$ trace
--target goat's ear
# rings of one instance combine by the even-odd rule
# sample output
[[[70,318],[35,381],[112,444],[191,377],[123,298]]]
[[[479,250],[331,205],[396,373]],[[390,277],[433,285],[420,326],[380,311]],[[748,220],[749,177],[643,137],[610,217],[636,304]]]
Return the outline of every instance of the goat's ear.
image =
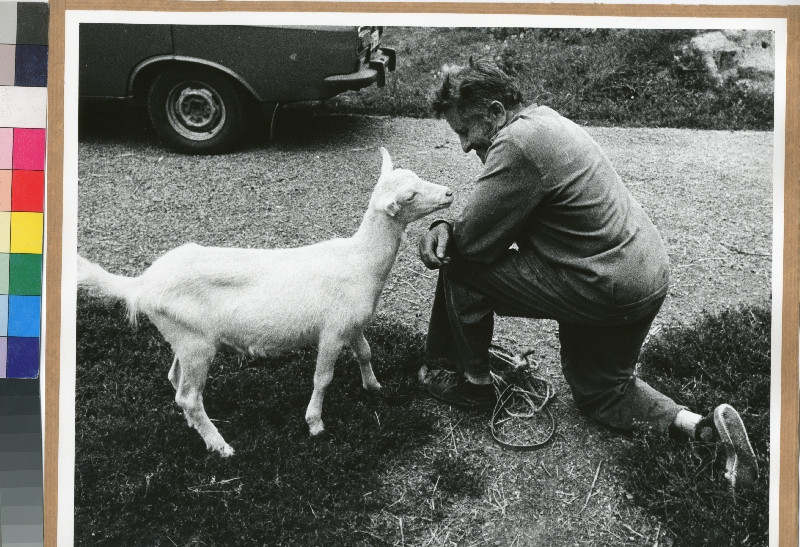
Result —
[[[390,217],[394,217],[399,212],[400,208],[396,200],[392,198],[388,198],[384,203],[382,209],[386,211],[386,212]]]
[[[382,165],[381,176],[387,175],[393,171],[393,166],[391,158],[388,151],[382,146],[380,149],[382,156]]]

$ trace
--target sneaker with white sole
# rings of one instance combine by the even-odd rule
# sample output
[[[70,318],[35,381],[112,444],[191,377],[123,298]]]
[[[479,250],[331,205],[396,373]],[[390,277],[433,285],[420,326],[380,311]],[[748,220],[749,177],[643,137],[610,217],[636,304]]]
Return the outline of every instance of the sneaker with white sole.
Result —
[[[700,420],[696,427],[695,434],[696,439],[708,442],[719,441],[723,444],[726,454],[726,470],[725,477],[729,482],[730,489],[732,493],[752,487],[758,478],[758,465],[743,422],[738,412],[728,404],[722,404],[717,407],[709,414]]]

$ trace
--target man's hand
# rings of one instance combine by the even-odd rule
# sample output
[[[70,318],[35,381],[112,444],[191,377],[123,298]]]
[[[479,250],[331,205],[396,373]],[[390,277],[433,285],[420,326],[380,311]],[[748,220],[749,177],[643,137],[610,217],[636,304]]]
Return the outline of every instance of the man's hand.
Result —
[[[447,252],[447,247],[452,235],[452,227],[446,222],[441,222],[430,229],[420,237],[418,245],[418,250],[420,258],[428,269],[439,269],[442,265],[450,263],[450,259]]]

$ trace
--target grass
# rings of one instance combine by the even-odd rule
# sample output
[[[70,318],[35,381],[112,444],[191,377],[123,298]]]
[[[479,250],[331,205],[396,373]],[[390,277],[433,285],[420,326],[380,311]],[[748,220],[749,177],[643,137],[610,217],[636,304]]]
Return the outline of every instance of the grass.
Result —
[[[460,28],[395,27],[387,29],[383,43],[396,49],[398,54],[398,68],[389,78],[386,88],[370,88],[328,100],[326,109],[335,112],[421,117],[430,117],[428,96],[436,84],[441,67],[446,64],[465,64],[469,55],[492,58],[502,68],[515,77],[528,100],[549,106],[580,124],[643,127],[675,127],[705,129],[750,129],[767,130],[773,128],[773,99],[771,95],[757,92],[734,81],[717,88],[706,76],[699,59],[676,59],[682,48],[697,30]]]
[[[484,467],[470,452],[431,451],[437,418],[413,403],[420,395],[414,384],[415,370],[422,361],[420,336],[397,324],[383,323],[371,328],[367,334],[375,349],[377,374],[388,390],[380,398],[364,394],[354,358],[342,357],[324,410],[329,432],[321,439],[309,439],[303,417],[311,387],[313,351],[301,350],[283,358],[246,360],[226,350],[217,359],[205,393],[206,410],[238,453],[226,461],[206,451],[200,436],[187,427],[172,399],[174,393],[165,376],[172,353],[146,319],[136,330],[126,323],[122,306],[80,296],[78,308],[78,383],[81,387],[76,403],[77,442],[75,539],[77,545],[217,545],[266,543],[277,545],[366,545],[396,542],[397,530],[389,509],[399,504],[408,526],[401,536],[444,521],[454,504],[482,497],[489,486]],[[768,521],[769,348],[770,314],[766,308],[752,307],[705,315],[697,325],[667,330],[649,343],[642,356],[642,376],[678,401],[707,412],[722,400],[733,404],[746,420],[763,475],[754,492],[735,501],[719,494],[723,459],[711,444],[679,442],[662,436],[642,434],[619,457],[634,502],[658,518],[677,545],[765,544]],[[396,487],[385,479],[394,467],[414,467],[417,486],[398,496]],[[118,408],[137,409],[136,421],[123,417]],[[484,422],[472,416],[470,428]]]
[[[78,304],[77,347],[79,394],[76,409],[75,544],[80,545],[246,545],[267,543],[277,545],[343,545],[373,544],[378,513],[398,503],[392,485],[382,480],[387,470],[419,460],[421,492],[438,502],[427,521],[442,520],[451,504],[466,496],[480,496],[484,489],[483,478],[464,457],[434,456],[427,466],[418,451],[432,440],[436,417],[409,403],[418,396],[414,373],[421,363],[421,337],[398,324],[384,323],[373,326],[366,332],[375,352],[374,365],[387,393],[372,397],[361,389],[357,363],[350,355],[341,357],[323,410],[328,432],[320,438],[309,438],[303,416],[312,386],[314,351],[302,350],[279,359],[246,360],[227,350],[217,357],[205,394],[206,409],[237,453],[228,460],[207,452],[199,434],[189,429],[173,400],[174,392],[165,375],[172,358],[170,349],[146,318],[136,330],[126,322],[123,307],[80,295]],[[135,408],[136,420],[126,417]]]
[[[717,314],[707,314],[695,325],[665,331],[648,345],[642,355],[642,376],[677,401],[701,412],[708,412],[722,402],[727,402],[739,411],[748,428],[749,436],[758,460],[761,476],[753,491],[734,499],[720,496],[716,484],[721,483],[725,467],[724,454],[715,444],[676,441],[662,436],[641,434],[624,458],[629,470],[630,491],[635,492],[635,501],[661,519],[675,537],[678,545],[766,545],[768,538],[768,519],[770,336],[770,309],[760,306],[729,309]]]

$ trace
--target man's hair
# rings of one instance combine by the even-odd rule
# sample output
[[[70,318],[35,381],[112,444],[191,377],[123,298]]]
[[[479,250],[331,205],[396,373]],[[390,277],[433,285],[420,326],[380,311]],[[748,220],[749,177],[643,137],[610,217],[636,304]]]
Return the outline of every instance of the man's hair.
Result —
[[[508,109],[519,105],[523,100],[522,94],[514,80],[489,60],[481,60],[475,61],[470,57],[468,66],[446,66],[442,68],[443,78],[441,86],[435,91],[432,101],[431,107],[436,116],[440,117],[454,105],[459,113],[484,110],[492,101],[499,101]]]

